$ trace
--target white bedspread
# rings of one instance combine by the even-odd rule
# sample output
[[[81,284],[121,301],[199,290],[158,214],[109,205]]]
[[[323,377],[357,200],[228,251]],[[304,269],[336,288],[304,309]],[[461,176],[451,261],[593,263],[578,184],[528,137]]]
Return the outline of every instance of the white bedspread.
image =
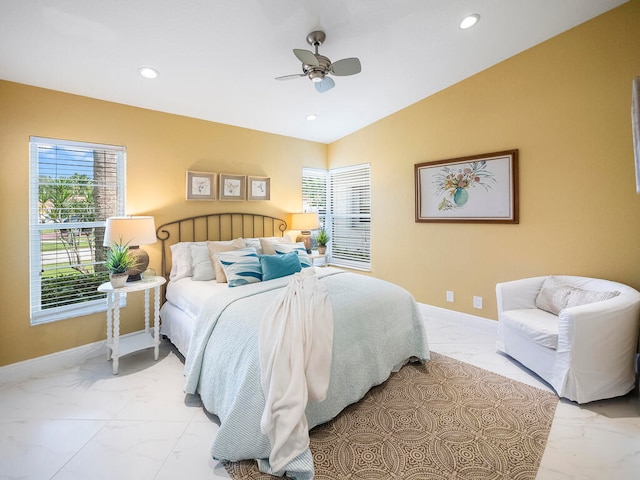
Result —
[[[269,459],[270,468],[277,474],[283,474],[285,466],[309,447],[309,430],[305,412],[308,401],[317,402],[324,400],[329,386],[333,333],[333,315],[326,286],[316,277],[314,268],[308,268],[294,275],[287,287],[264,313],[260,327],[259,349],[263,392],[265,396],[265,407],[261,421],[261,431],[269,437],[271,448]]]

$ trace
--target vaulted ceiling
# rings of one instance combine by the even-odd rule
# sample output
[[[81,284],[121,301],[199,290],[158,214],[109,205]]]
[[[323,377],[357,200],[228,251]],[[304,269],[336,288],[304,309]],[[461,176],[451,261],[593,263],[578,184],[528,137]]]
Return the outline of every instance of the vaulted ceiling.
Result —
[[[130,105],[325,143],[330,143],[625,2],[621,0],[245,0],[118,0],[100,1],[0,0],[0,79],[22,83]],[[275,77],[302,72],[301,62],[294,56],[292,49],[314,50],[306,42],[307,33],[317,30],[326,32],[326,41],[318,50],[333,61],[349,57],[359,57],[363,72],[350,76],[334,76],[335,88],[319,94],[307,77],[278,82]],[[465,30],[458,28],[463,16],[476,13],[481,18],[475,27]],[[156,69],[160,75],[153,81],[140,76],[137,69],[147,66]],[[317,114],[317,120],[306,121],[307,114]]]

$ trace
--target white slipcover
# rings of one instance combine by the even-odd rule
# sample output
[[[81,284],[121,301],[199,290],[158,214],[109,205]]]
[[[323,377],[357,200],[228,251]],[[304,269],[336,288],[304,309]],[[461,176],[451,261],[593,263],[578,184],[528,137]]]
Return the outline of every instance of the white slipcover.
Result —
[[[611,299],[563,309],[558,316],[536,308],[535,300],[547,275],[496,284],[496,289],[499,324],[497,348],[536,373],[551,385],[559,396],[580,403],[624,395],[635,387],[634,359],[637,350],[640,325],[640,292],[626,285],[606,280],[572,276],[555,276],[562,284],[593,291],[619,291],[620,295]]]

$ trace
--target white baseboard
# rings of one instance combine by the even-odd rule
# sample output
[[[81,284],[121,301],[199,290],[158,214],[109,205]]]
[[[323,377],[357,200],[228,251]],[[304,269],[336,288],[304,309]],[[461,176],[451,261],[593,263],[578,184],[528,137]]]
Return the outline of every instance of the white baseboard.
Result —
[[[74,348],[15,363],[0,367],[0,386],[21,381],[25,379],[58,370],[71,367],[99,355],[106,355],[106,350],[105,341],[101,341]]]
[[[482,317],[443,308],[422,303],[418,303],[421,313],[428,316],[431,315],[440,319],[448,319],[454,321],[459,324],[464,323],[476,326],[483,325],[495,327],[497,321],[483,317]]]

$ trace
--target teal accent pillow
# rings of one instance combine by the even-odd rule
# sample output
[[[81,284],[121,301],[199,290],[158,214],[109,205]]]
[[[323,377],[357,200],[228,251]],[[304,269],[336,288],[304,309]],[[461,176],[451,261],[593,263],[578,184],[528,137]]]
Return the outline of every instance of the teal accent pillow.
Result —
[[[297,252],[291,252],[286,254],[266,255],[261,255],[259,258],[262,270],[262,280],[265,281],[290,275],[301,271],[301,264]]]
[[[296,252],[300,261],[301,267],[305,268],[313,266],[312,262],[307,253],[304,245],[301,241],[293,244],[274,244],[273,247],[276,254],[284,254],[292,252]]]
[[[250,247],[227,252],[220,252],[214,253],[220,262],[227,278],[228,287],[235,287],[260,282],[262,279],[262,271],[259,259],[257,254],[255,248]]]

